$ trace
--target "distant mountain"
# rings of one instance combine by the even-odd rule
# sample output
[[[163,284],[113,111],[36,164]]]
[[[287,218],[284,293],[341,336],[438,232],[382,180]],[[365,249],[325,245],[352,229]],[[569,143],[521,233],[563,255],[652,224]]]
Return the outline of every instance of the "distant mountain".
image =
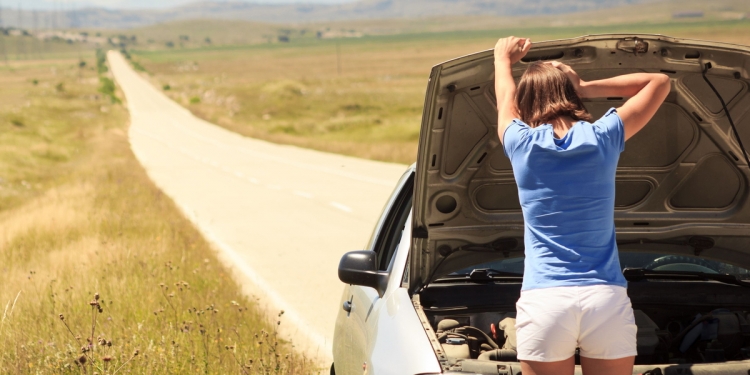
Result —
[[[357,2],[337,5],[309,4],[288,4],[276,5],[240,2],[200,2],[165,10],[115,10],[100,8],[89,8],[63,12],[35,11],[20,11],[12,8],[1,8],[0,26],[7,27],[39,28],[129,28],[185,19],[228,19],[277,23],[293,23],[371,19],[416,18],[476,15],[501,16],[572,13],[581,11],[607,8],[642,2],[653,2],[658,0],[362,0]]]

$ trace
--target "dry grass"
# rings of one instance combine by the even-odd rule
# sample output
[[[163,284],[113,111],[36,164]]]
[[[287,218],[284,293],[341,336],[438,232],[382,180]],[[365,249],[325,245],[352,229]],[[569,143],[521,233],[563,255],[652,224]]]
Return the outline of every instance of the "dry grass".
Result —
[[[126,134],[127,114],[124,108],[98,93],[99,81],[95,70],[78,69],[77,60],[36,62],[11,65],[0,72],[0,145],[0,263],[3,269],[0,279],[0,374],[54,373],[59,374],[180,374],[189,373],[224,374],[303,374],[317,371],[316,367],[275,336],[275,311],[268,317],[253,300],[243,296],[235,282],[219,264],[208,244],[167,198],[149,180],[130,151]],[[86,55],[89,67],[95,65],[93,52]]]
[[[410,163],[415,160],[424,94],[430,68],[436,64],[454,57],[492,48],[497,37],[512,34],[530,37],[534,40],[545,40],[600,33],[662,33],[671,36],[750,44],[750,20],[713,21],[624,24],[604,26],[578,25],[561,27],[521,28],[408,34],[336,40],[303,40],[286,44],[271,44],[162,51],[133,51],[133,58],[149,73],[152,80],[159,87],[168,87],[167,93],[202,118],[248,136],[327,151],[380,160]]]
[[[29,35],[21,36],[11,36],[0,34],[0,64],[11,63],[23,60],[40,60],[45,59],[49,60],[70,59],[74,59],[89,54],[94,47],[92,44],[68,43],[62,40],[40,40]]]
[[[356,19],[337,21],[322,21],[281,24],[223,19],[196,19],[173,21],[134,29],[114,30],[110,29],[88,30],[91,35],[98,33],[115,38],[123,36],[131,42],[135,42],[138,49],[190,48],[226,45],[241,45],[263,43],[277,43],[279,36],[285,36],[293,41],[314,40],[318,31],[337,33],[353,31],[367,36],[424,33],[439,33],[453,31],[480,31],[527,27],[533,24],[535,28],[583,26],[609,26],[621,24],[650,23],[671,23],[674,13],[686,11],[704,12],[698,22],[737,20],[750,13],[750,2],[743,0],[659,0],[655,1],[635,1],[625,5],[575,13],[504,16],[491,16],[478,14],[466,15],[453,14],[440,17],[379,19]],[[540,3],[537,10],[541,11],[544,4]],[[567,5],[574,5],[569,0]]]

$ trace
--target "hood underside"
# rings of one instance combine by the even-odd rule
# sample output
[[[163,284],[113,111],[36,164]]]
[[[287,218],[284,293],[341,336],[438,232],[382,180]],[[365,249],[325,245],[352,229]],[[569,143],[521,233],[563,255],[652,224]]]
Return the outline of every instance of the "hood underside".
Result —
[[[750,266],[750,209],[748,199],[748,167],[721,103],[702,76],[706,64],[710,64],[707,76],[726,104],[744,145],[750,145],[750,47],[721,43],[687,40],[656,35],[596,35],[564,40],[536,43],[525,59],[513,66],[513,75],[518,80],[530,62],[538,60],[559,60],[573,67],[586,82],[636,72],[665,73],[672,79],[672,89],[666,101],[648,125],[628,141],[620,158],[616,180],[615,219],[619,241],[641,239],[674,239],[687,241],[693,236],[705,236],[716,243],[706,257],[721,251],[729,251],[737,263]],[[433,68],[426,96],[416,172],[410,285],[413,290],[433,278],[479,261],[506,256],[520,256],[523,252],[523,220],[510,162],[504,153],[497,135],[497,113],[495,105],[493,51],[489,50],[446,62]],[[601,117],[608,108],[621,106],[626,98],[584,99],[584,104],[594,118]],[[497,243],[494,250],[448,255],[461,246]]]

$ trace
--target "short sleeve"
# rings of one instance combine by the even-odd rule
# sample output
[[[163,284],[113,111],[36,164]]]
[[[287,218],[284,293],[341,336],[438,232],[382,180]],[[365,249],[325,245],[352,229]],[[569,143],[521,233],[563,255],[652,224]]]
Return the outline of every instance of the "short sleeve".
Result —
[[[504,135],[502,140],[502,144],[504,149],[505,155],[510,159],[513,153],[521,142],[526,138],[529,128],[526,124],[515,118],[505,129]]]
[[[620,117],[615,108],[610,108],[602,117],[593,124],[596,129],[600,140],[605,145],[617,149],[620,153],[624,151],[625,146],[624,131],[624,125]]]

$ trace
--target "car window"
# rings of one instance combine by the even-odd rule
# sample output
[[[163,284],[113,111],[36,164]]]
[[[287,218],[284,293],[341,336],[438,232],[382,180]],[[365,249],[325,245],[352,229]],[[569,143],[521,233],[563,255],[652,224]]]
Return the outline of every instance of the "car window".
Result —
[[[409,178],[404,185],[388,211],[378,236],[373,250],[377,253],[378,269],[381,271],[387,271],[389,267],[391,260],[399,244],[412,207],[413,189],[413,178]]]

